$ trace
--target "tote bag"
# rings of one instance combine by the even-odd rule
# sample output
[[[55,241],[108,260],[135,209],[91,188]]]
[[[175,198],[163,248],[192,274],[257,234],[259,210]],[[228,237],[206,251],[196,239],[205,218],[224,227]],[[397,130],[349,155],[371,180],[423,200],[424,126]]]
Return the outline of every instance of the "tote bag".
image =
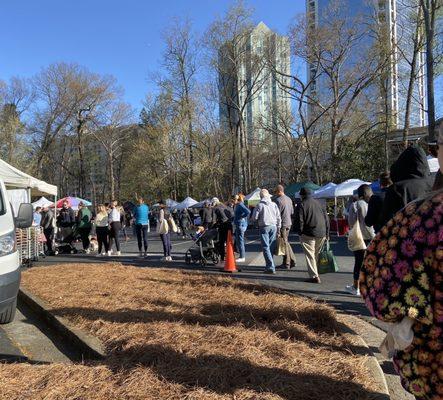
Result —
[[[275,255],[278,256],[282,256],[286,255],[286,246],[285,241],[282,237],[278,237],[277,240],[275,251]]]
[[[318,270],[319,274],[331,273],[339,271],[338,264],[335,256],[330,248],[330,244],[327,240],[319,254],[318,265]]]
[[[362,233],[360,228],[360,224],[358,218],[357,218],[356,222],[349,233],[348,240],[348,246],[349,250],[354,251],[364,250],[366,249],[366,245],[364,241]]]
[[[172,232],[177,233],[178,229],[176,224],[173,218],[171,217],[169,217],[168,222]]]
[[[158,227],[158,233],[161,234],[165,234],[169,232],[169,227],[168,223],[166,219],[163,219],[160,223]]]

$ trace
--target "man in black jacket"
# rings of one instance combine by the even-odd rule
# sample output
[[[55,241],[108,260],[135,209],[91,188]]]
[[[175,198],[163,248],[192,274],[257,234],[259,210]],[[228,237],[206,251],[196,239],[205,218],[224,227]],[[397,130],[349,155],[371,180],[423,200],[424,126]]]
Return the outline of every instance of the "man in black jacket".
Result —
[[[368,210],[365,219],[365,224],[370,227],[373,227],[375,232],[378,233],[383,226],[382,221],[383,202],[384,202],[386,191],[393,183],[390,177],[389,172],[385,172],[380,175],[379,179],[381,192],[372,195],[369,199],[365,199],[368,203]]]
[[[43,206],[42,218],[40,224],[43,229],[43,232],[46,239],[46,246],[47,250],[46,255],[52,255],[53,251],[52,243],[54,236],[54,215],[52,211],[48,206]]]
[[[319,202],[311,197],[312,193],[310,189],[302,188],[300,194],[302,201],[298,206],[296,212],[296,229],[300,237],[301,244],[305,255],[308,268],[308,272],[310,277],[306,282],[315,283],[321,283],[318,272],[317,265],[318,257],[321,250],[326,239],[329,235],[329,221],[325,210]]]
[[[221,261],[224,261],[225,255],[225,245],[227,241],[228,231],[232,229],[232,224],[233,214],[231,209],[230,209],[220,202],[218,198],[212,198],[213,212],[213,223],[218,230],[219,235],[218,240],[218,249],[220,256]]]
[[[402,209],[409,203],[415,200],[423,197],[430,193],[432,189],[432,181],[428,162],[426,156],[426,154],[422,148],[416,146],[412,146],[403,151],[391,167],[391,177],[393,184],[386,192],[385,198],[383,203],[383,207],[381,225],[385,225],[396,213]]]
[[[213,221],[213,212],[210,201],[206,201],[203,208],[201,209],[200,213],[201,221],[201,225],[206,229],[207,229],[212,225]]]

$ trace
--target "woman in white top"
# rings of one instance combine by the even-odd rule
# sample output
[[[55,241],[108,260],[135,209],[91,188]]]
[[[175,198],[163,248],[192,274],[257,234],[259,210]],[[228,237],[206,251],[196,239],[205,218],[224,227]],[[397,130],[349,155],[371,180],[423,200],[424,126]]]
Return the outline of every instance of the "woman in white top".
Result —
[[[113,200],[111,203],[111,208],[109,214],[110,235],[108,256],[112,254],[112,244],[114,240],[117,252],[116,255],[119,256],[121,255],[120,246],[119,235],[121,228],[121,220],[122,216],[119,210],[117,201]]]
[[[166,232],[160,230],[160,237],[162,241],[163,246],[164,258],[165,261],[172,261],[171,252],[172,247],[171,242],[171,238],[170,233],[171,229],[169,221],[171,217],[170,213],[167,211],[166,206],[161,200],[160,203],[159,221],[158,225],[161,230],[162,225],[166,228]]]
[[[109,217],[106,208],[103,204],[99,204],[97,208],[97,213],[95,219],[96,232],[98,244],[98,255],[105,256],[109,251]],[[104,251],[102,250],[104,246]]]

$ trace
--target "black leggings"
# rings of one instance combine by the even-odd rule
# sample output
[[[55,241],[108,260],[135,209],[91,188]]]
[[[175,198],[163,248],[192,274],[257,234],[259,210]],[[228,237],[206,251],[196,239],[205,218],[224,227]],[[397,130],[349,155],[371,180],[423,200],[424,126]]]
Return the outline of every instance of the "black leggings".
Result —
[[[146,252],[148,248],[148,242],[147,235],[148,225],[137,224],[135,227],[137,238],[139,251],[142,251],[142,238],[143,240],[144,251]]]
[[[353,251],[355,260],[354,266],[353,277],[355,281],[359,281],[360,271],[363,264],[366,252],[366,250]],[[366,247],[367,246],[368,246],[370,242],[370,241],[365,240]]]
[[[108,241],[109,230],[107,226],[105,227],[98,226],[97,228],[96,226],[96,232],[98,244],[98,253],[101,254],[102,252],[103,247],[104,247],[106,252],[108,252],[109,248],[109,239]]]
[[[89,237],[91,230],[91,228],[89,227],[87,228],[79,228],[79,234],[81,238],[83,249],[83,250],[87,250],[89,248],[90,242]]]
[[[120,246],[119,235],[121,228],[121,223],[118,221],[116,221],[111,223],[110,237],[109,244],[109,250],[112,250],[112,241],[114,240],[115,242],[116,250],[120,252]]]

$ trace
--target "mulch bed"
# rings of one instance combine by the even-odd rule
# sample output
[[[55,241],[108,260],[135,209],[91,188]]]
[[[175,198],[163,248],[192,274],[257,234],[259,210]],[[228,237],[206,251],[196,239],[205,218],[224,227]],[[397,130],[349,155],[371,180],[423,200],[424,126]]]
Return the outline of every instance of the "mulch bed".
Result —
[[[22,285],[47,302],[54,314],[65,317],[76,326],[98,337],[106,346],[108,357],[104,360],[71,365],[54,364],[50,365],[0,364],[0,399],[93,399],[178,399],[212,400],[226,399],[351,400],[372,398],[375,385],[364,365],[365,358],[354,353],[353,336],[344,333],[333,309],[327,305],[228,278],[170,270],[137,268],[111,264],[69,264],[31,269],[23,273]]]

